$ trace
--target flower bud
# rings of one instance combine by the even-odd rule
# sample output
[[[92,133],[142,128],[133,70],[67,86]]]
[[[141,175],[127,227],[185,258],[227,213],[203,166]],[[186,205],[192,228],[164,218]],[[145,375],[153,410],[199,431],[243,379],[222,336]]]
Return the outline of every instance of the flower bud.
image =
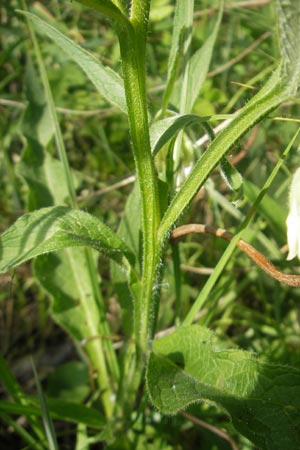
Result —
[[[287,260],[291,260],[297,255],[300,260],[300,168],[298,168],[294,175],[292,180],[290,192],[289,209],[289,213],[286,221],[287,227],[287,239],[289,254],[288,252]]]

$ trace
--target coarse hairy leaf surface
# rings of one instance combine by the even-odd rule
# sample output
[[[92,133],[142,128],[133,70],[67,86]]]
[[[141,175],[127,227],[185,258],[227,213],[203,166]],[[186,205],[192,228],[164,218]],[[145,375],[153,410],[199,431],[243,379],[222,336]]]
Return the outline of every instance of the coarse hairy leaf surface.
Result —
[[[56,207],[44,208],[22,216],[1,236],[0,246],[0,254],[1,258],[0,271],[4,272],[28,260],[40,255],[62,249],[67,247],[82,246],[87,246],[91,247],[121,263],[122,259],[124,255],[130,256],[130,253],[125,244],[112,230],[95,217],[82,211],[74,210],[64,206],[58,206]]]
[[[147,372],[147,382],[149,394],[154,405],[161,411],[167,414],[174,414],[192,403],[201,401],[212,402],[222,407],[229,414],[236,429],[246,436],[263,450],[281,450],[285,448],[300,448],[300,426],[299,422],[300,404],[300,372],[298,368],[262,362],[252,353],[227,347],[211,330],[195,325],[179,328],[175,332],[153,342],[153,350],[150,356]]]

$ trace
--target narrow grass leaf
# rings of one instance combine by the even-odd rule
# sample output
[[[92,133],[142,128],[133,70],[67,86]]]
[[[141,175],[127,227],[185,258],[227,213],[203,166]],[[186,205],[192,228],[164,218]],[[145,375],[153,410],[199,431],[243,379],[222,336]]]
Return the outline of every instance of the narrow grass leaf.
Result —
[[[31,413],[31,411],[28,398],[25,394],[14,376],[5,360],[0,353],[0,381],[6,390],[9,395],[16,403],[11,403],[0,400],[0,412],[9,414],[11,412],[8,405],[18,405],[23,408],[27,412],[28,416],[28,422],[34,431],[38,439],[40,440],[44,439],[44,434],[41,425],[37,419]]]
[[[41,409],[42,418],[48,443],[49,447],[49,450],[59,450],[55,432],[54,426],[48,409],[47,402],[42,389],[35,366],[32,359],[32,366],[34,374],[36,386],[37,386],[37,390],[40,403]]]
[[[38,440],[31,435],[17,420],[12,419],[9,415],[5,413],[5,407],[4,407],[2,412],[2,403],[0,400],[0,404],[1,420],[4,422],[19,435],[28,446],[28,447],[25,448],[29,448],[33,450],[45,450],[45,446],[41,443],[41,439]]]
[[[25,399],[25,395],[17,381],[10,370],[5,360],[1,354],[0,355],[0,380],[2,384],[5,388],[9,394],[15,401],[19,401],[21,402]]]
[[[209,329],[193,325],[179,328],[173,333],[161,339],[154,341],[147,371],[147,383],[150,396],[154,406],[164,413],[173,414],[195,402],[212,402],[217,404],[227,411],[236,429],[252,441],[262,450],[270,450],[295,449],[300,447],[299,415],[300,411],[300,370],[296,368],[278,364],[273,364],[259,361],[252,353],[226,347]]]
[[[121,263],[124,255],[130,256],[130,253],[125,244],[110,228],[105,225],[98,219],[83,211],[75,210],[62,206],[57,207],[43,208],[37,211],[24,215],[15,222],[6,232],[2,234],[0,242],[0,271],[4,272],[26,261],[39,255],[69,247],[78,246],[87,246],[91,247]]]
[[[268,224],[273,230],[274,234],[279,241],[285,239],[286,225],[285,223],[287,214],[288,204],[288,200],[287,198],[286,206],[280,203],[269,194],[266,194],[261,202],[257,207],[259,214],[266,219]],[[243,187],[243,192],[246,198],[253,204],[257,198],[260,193],[261,189],[257,186],[248,180],[244,180]]]

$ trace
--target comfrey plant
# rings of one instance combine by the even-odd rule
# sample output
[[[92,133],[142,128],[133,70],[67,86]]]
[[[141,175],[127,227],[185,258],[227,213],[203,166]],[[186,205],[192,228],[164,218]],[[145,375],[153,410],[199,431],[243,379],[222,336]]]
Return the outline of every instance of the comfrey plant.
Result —
[[[262,449],[275,450],[300,448],[299,414],[300,410],[300,369],[261,361],[250,352],[228,348],[209,328],[195,324],[199,313],[206,305],[212,288],[237,246],[244,251],[271,276],[286,284],[300,286],[299,276],[283,274],[241,237],[263,195],[278,171],[293,142],[288,146],[266,183],[250,212],[235,235],[200,224],[190,224],[176,228],[181,216],[215,168],[219,165],[230,185],[241,185],[242,179],[224,157],[248,131],[282,103],[296,97],[300,76],[300,5],[298,1],[277,0],[274,5],[279,25],[278,30],[281,58],[270,78],[261,89],[232,119],[230,123],[215,136],[209,118],[193,114],[193,108],[207,74],[214,46],[222,20],[223,2],[219,2],[219,12],[211,34],[200,49],[190,56],[191,31],[193,26],[193,0],[176,0],[173,35],[168,66],[167,81],[160,110],[154,119],[149,118],[146,88],[146,44],[151,0],[77,0],[82,4],[105,16],[119,39],[122,68],[122,78],[64,35],[56,28],[32,13],[21,11],[28,23],[43,85],[45,102],[37,92],[32,92],[25,118],[33,126],[31,113],[38,105],[40,109],[39,126],[50,124],[45,132],[26,135],[29,145],[19,167],[19,173],[27,182],[31,197],[30,212],[22,216],[1,237],[1,272],[8,271],[35,257],[34,272],[39,282],[52,299],[51,313],[54,319],[83,348],[99,391],[99,400],[91,406],[84,405],[76,410],[65,403],[61,410],[49,401],[48,408],[49,416],[71,420],[78,423],[78,443],[85,441],[86,449],[90,442],[106,441],[108,448],[139,448],[136,443],[141,429],[146,433],[145,414],[147,403],[153,404],[160,413],[173,415],[194,403],[205,402],[218,405],[228,416],[237,430]],[[128,200],[118,233],[90,214],[78,209],[73,172],[69,166],[47,75],[36,37],[36,31],[47,36],[80,66],[104,98],[127,115],[136,174],[135,186]],[[215,234],[230,241],[225,253],[185,317],[176,317],[176,328],[164,333],[163,337],[156,337],[165,254],[168,242],[194,232]],[[114,346],[99,283],[96,262],[97,251],[111,259],[111,276],[122,310],[124,341],[121,350]],[[45,448],[37,443],[43,433],[36,419],[40,412],[19,388],[13,390],[8,368],[3,361],[0,377],[32,427],[32,435],[24,432],[22,438],[39,448]],[[211,139],[210,144],[194,166],[189,159],[186,170],[182,169],[181,150],[184,140],[184,128],[193,123],[199,123]],[[288,221],[289,259],[299,254],[299,207],[298,195],[299,175],[297,171],[293,184],[291,196],[291,211]],[[31,171],[35,169],[33,156],[43,151],[43,169],[35,167],[46,196],[41,196]],[[44,150],[54,135],[60,162],[56,161]],[[55,449],[55,437],[52,432],[52,443]]]

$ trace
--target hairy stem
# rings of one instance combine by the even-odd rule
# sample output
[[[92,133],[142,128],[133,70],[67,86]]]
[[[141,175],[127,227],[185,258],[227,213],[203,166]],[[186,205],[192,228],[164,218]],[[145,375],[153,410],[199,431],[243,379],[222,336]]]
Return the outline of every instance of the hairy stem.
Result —
[[[157,241],[157,231],[159,224],[159,210],[157,178],[150,146],[147,108],[145,74],[145,54],[147,25],[150,1],[146,0],[132,1],[131,14],[131,28],[117,30],[119,37],[126,97],[128,112],[130,131],[138,181],[140,186],[142,209],[143,255],[142,283],[135,300],[135,336],[138,354],[143,354],[147,349],[147,345],[153,329],[153,288],[155,281],[158,260]]]

